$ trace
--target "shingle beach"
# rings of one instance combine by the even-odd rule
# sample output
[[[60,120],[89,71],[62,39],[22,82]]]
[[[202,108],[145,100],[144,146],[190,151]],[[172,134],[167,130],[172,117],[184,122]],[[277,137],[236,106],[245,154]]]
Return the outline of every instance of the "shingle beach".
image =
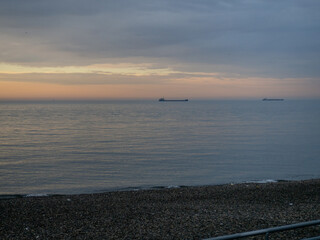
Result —
[[[29,197],[0,200],[0,239],[200,239],[229,234],[320,219],[320,180],[315,180],[269,183],[260,184],[256,183],[230,184],[210,186],[174,188],[170,189],[108,192],[99,194],[67,195],[61,195],[45,197]],[[320,225],[271,235],[269,239],[300,239],[320,235]],[[253,239],[264,239],[264,236],[252,238]]]

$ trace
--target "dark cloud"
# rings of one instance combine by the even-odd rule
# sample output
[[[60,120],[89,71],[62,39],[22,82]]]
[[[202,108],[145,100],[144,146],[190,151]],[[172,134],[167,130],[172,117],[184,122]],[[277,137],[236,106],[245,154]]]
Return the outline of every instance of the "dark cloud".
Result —
[[[4,62],[25,64],[62,65],[78,65],[118,61],[129,58],[144,62],[150,61],[174,67],[176,63],[204,71],[220,71],[252,75],[286,77],[315,77],[320,75],[320,14],[320,2],[316,0],[283,0],[279,1],[271,0],[258,1],[248,0],[229,1],[225,0],[210,1],[182,0],[178,1],[122,0],[113,1],[85,0],[50,1],[44,0],[12,0],[0,2],[0,26],[1,32],[0,45],[0,59]]]

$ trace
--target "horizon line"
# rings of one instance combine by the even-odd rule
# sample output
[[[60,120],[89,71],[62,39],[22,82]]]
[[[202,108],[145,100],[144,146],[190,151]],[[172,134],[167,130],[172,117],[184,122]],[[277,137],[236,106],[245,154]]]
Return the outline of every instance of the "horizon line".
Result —
[[[28,99],[5,99],[7,98],[1,99],[0,97],[0,102],[96,102],[117,101],[158,101],[160,97],[156,97],[154,98],[96,98],[98,99],[90,98],[83,98],[85,99],[78,98],[54,99],[50,98],[46,99],[47,98],[40,99],[42,98]],[[239,98],[185,98],[183,99],[188,99],[190,101],[213,101],[226,100],[224,101],[233,100],[259,100],[259,101],[265,98],[266,97],[250,97],[246,98],[242,97],[237,97]],[[309,98],[305,97],[296,97],[286,98],[282,97],[282,99],[287,100],[320,100],[320,98],[310,97]]]

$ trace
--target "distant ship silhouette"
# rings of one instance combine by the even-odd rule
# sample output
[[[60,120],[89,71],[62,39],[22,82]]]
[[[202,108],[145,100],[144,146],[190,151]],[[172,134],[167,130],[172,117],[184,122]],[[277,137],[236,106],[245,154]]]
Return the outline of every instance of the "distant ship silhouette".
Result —
[[[284,101],[284,99],[280,98],[263,98],[262,101]]]
[[[189,100],[187,99],[170,99],[160,98],[159,101],[162,102],[168,101],[171,102],[169,101],[174,102],[178,102],[176,101],[180,102],[184,102]]]

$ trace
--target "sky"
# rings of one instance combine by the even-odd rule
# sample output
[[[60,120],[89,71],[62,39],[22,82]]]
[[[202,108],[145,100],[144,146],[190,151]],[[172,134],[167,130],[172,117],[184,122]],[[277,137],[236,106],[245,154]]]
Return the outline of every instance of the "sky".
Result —
[[[271,97],[282,98],[320,98],[320,0],[112,0],[0,0],[0,99],[156,99],[161,98],[220,99],[257,98]]]

